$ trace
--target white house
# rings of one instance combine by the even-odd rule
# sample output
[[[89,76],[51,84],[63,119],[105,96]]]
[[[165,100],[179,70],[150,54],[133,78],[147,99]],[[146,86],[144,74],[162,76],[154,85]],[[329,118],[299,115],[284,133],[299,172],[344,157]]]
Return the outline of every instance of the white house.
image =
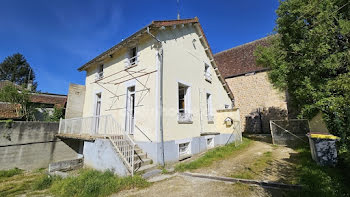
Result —
[[[235,132],[239,131],[239,124],[234,123],[239,120],[239,111],[233,105],[233,96],[224,79],[219,73],[210,48],[201,26],[197,18],[180,20],[155,21],[135,33],[82,66],[77,70],[86,72],[86,82],[81,92],[84,96],[79,95],[74,102],[83,106],[79,113],[75,112],[78,117],[61,120],[60,125],[59,138],[72,138],[81,140],[80,151],[84,156],[84,164],[99,169],[112,169],[117,173],[121,175],[132,173],[139,168],[144,169],[146,164],[156,165],[180,160],[213,147],[231,142],[237,137]],[[72,90],[68,95],[67,114],[72,103],[75,98]],[[224,119],[234,120],[232,125]]]

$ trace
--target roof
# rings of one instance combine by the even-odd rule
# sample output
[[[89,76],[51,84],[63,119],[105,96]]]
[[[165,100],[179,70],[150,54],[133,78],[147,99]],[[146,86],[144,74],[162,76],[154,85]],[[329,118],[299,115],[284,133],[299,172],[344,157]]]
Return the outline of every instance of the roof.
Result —
[[[31,93],[30,98],[31,102],[35,103],[48,104],[52,104],[59,105],[63,107],[66,102],[67,98],[67,95],[58,94],[48,93]],[[12,82],[7,80],[2,80],[4,81],[0,81],[0,89],[8,85],[15,85],[17,88],[22,89],[22,87]],[[6,105],[1,105],[0,108],[4,106]]]
[[[65,95],[46,94],[44,93],[35,93],[30,96],[30,99],[32,103],[50,104],[60,105],[62,107],[64,106],[67,100],[67,96]]]
[[[129,42],[134,38],[143,34],[147,32],[147,28],[153,29],[151,28],[158,28],[164,26],[172,26],[176,25],[192,23],[196,23],[198,22],[198,18],[196,17],[191,19],[171,20],[165,20],[153,21],[148,25],[138,31],[122,41],[99,55],[82,66],[78,68],[78,71],[82,71],[86,69],[92,64],[100,61],[112,54],[119,49]]]
[[[217,68],[216,61],[213,54],[206,37],[197,17],[189,19],[173,20],[165,20],[153,21],[148,25],[130,36],[121,42],[117,44],[88,62],[82,66],[78,68],[78,71],[82,71],[87,69],[87,68],[95,63],[102,61],[106,57],[110,56],[119,49],[131,41],[132,39],[137,37],[147,32],[148,27],[151,32],[152,28],[157,30],[161,27],[171,26],[178,25],[194,23],[194,24],[198,24],[198,29],[200,34],[201,34],[200,38],[204,40],[204,44],[205,44],[208,50],[207,49],[207,54],[214,68]],[[215,71],[219,79],[231,100],[232,100],[233,102],[234,98],[232,91],[228,88],[228,86],[219,70],[220,69],[215,69]]]
[[[18,104],[14,104],[2,102],[0,102],[0,119],[20,119],[22,117],[18,112],[20,108],[20,105]]]
[[[254,56],[254,52],[258,46],[268,46],[271,36],[268,36],[236,47],[220,52],[214,55],[214,57],[218,65],[218,67],[224,78],[230,78],[242,75],[253,72],[259,72],[268,70],[269,69],[256,65],[256,57]]]

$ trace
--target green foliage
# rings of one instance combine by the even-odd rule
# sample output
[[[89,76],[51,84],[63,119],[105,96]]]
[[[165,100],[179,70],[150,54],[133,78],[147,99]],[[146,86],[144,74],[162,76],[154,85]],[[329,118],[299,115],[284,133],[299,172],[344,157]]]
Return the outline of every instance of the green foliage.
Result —
[[[316,162],[311,159],[310,148],[301,148],[297,150],[298,154],[296,154],[294,159],[296,164],[296,180],[295,184],[299,184],[303,185],[303,190],[299,193],[293,195],[298,196],[330,196],[328,197],[337,196],[349,196],[349,189],[346,184],[348,183],[344,176],[344,173],[348,173],[343,169],[345,168],[337,167],[336,168],[330,167],[320,166],[316,164]]]
[[[17,53],[12,55],[5,58],[0,64],[0,80],[8,80],[17,84],[18,85],[25,85],[27,84],[29,79],[33,81],[35,80],[35,74],[33,70],[23,55],[19,53]],[[33,88],[36,89],[37,85],[36,81],[33,84]]]
[[[33,182],[32,189],[35,190],[42,190],[47,189],[52,185],[54,181],[58,181],[62,179],[61,177],[57,176],[53,176],[45,174],[43,174]]]
[[[8,85],[0,89],[0,101],[4,102],[8,102],[12,104],[19,104],[21,108],[16,108],[17,114],[24,117],[26,120],[30,120],[34,117],[35,107],[30,101],[30,93],[28,90],[24,89],[20,89],[17,87],[13,85]]]
[[[275,29],[278,34],[270,37],[271,46],[258,48],[255,54],[257,57],[257,63],[272,69],[269,73],[269,77],[272,83],[280,89],[287,90],[291,98],[293,107],[299,112],[300,117],[310,118],[319,111],[322,111],[329,130],[334,134],[342,138],[342,145],[350,148],[350,50],[350,3],[345,0],[332,0],[316,1],[294,0],[280,1],[280,6],[276,12],[278,16],[277,25]]]
[[[23,171],[23,170],[16,168],[12,168],[14,169],[6,170],[0,170],[0,179],[3,178],[5,178],[6,176],[6,178],[14,176],[22,173]]]
[[[49,120],[52,121],[56,122],[60,120],[60,118],[64,118],[63,108],[61,107],[54,106],[54,110],[53,114],[49,117]]]
[[[87,169],[85,169],[80,172],[79,176],[74,177],[70,177],[54,182],[51,188],[51,190],[55,195],[60,196],[68,196],[66,197],[74,196],[78,197],[80,196],[84,197],[95,196],[108,196],[113,193],[126,189],[129,189],[137,187],[140,188],[146,187],[150,184],[139,176],[129,177],[116,177],[113,173],[109,171],[103,172]]]
[[[207,152],[201,157],[195,160],[188,163],[181,163],[176,165],[175,168],[176,171],[180,171],[182,172],[188,170],[199,169],[197,168],[209,166],[215,161],[224,159],[232,155],[233,154],[237,153],[237,152],[246,148],[250,145],[251,142],[252,141],[246,138],[243,138],[243,143],[240,145],[236,147],[234,143],[229,144],[221,147],[219,147],[212,149]]]

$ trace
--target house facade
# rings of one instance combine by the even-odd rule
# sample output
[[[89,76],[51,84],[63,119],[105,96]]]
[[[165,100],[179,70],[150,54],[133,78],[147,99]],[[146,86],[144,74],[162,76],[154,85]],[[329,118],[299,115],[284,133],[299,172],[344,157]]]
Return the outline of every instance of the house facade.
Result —
[[[250,133],[270,133],[269,121],[272,120],[285,119],[288,115],[288,97],[287,92],[283,92],[275,88],[269,80],[268,77],[268,69],[257,65],[254,52],[258,46],[268,46],[270,37],[266,37],[261,39],[232,48],[218,53],[214,55],[219,69],[233,93],[235,97],[235,104],[240,110],[240,118],[242,131]]]
[[[134,144],[135,154],[139,154],[136,149],[148,156],[144,160],[151,159],[156,164],[175,162],[218,145],[222,145],[233,141],[238,130],[239,110],[233,106],[233,95],[217,67],[207,40],[197,18],[192,19],[161,21],[154,21],[134,34],[79,68],[78,71],[86,71],[85,87],[72,88],[68,96],[67,110],[66,117],[69,116],[70,101],[83,104],[83,109],[75,114],[82,114],[82,117],[74,117],[69,119],[61,120],[60,131],[60,137],[83,139],[82,152],[85,161],[88,165],[97,166],[91,154],[100,135],[110,139],[117,150],[118,155],[127,158],[120,161],[125,164],[129,162],[129,153],[134,154],[134,150],[123,154],[124,148],[118,148],[118,144],[130,146]],[[84,92],[84,96],[74,97],[76,91]]]

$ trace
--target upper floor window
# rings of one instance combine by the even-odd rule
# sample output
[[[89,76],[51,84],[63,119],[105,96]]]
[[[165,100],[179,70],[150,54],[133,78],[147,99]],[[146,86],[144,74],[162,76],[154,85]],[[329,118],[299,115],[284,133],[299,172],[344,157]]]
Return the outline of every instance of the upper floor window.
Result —
[[[207,64],[205,64],[204,75],[205,75],[205,79],[209,82],[213,81],[212,80],[212,76],[210,70],[210,66]]]
[[[133,47],[129,49],[128,54],[128,58],[126,62],[125,61],[126,65],[126,68],[131,67],[137,65],[138,61],[138,54],[137,47]]]
[[[213,122],[214,120],[214,118],[212,110],[212,95],[209,93],[207,93],[206,96],[207,110],[207,114],[208,122]]]
[[[192,115],[190,112],[191,105],[190,98],[190,87],[180,83],[178,85],[178,122],[183,123],[191,123],[192,121]]]
[[[103,73],[104,65],[102,64],[98,66],[97,75],[96,76],[96,80],[102,79],[103,77]]]

